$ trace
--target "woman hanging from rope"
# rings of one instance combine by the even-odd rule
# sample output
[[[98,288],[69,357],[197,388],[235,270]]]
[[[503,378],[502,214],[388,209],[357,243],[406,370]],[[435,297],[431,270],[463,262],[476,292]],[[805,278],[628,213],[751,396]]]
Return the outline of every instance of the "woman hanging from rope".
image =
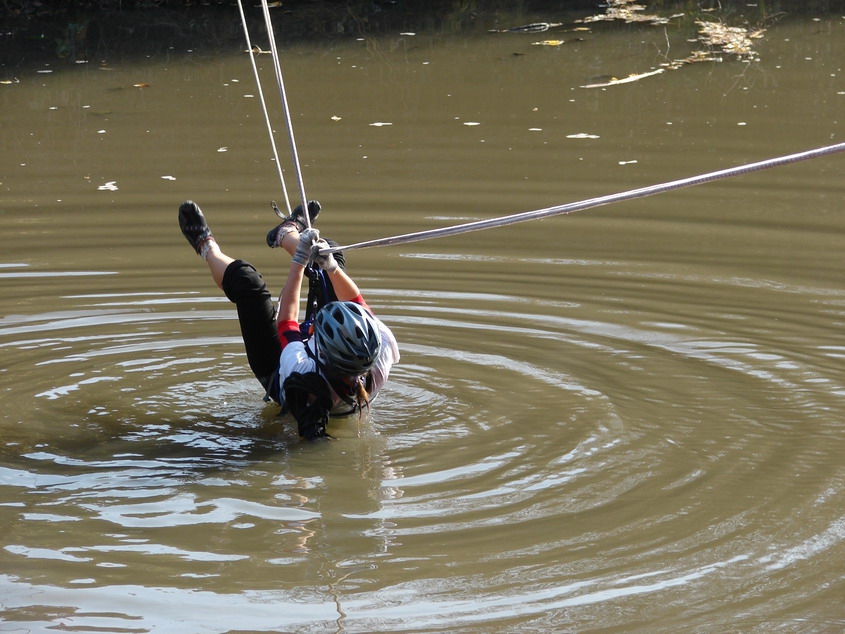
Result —
[[[214,280],[236,306],[249,365],[266,392],[265,400],[273,400],[296,419],[300,436],[310,440],[327,436],[326,427],[329,416],[346,416],[357,413],[360,419],[387,380],[390,369],[399,359],[398,345],[390,329],[373,315],[355,282],[346,274],[342,253],[322,255],[318,252],[330,245],[310,226],[322,209],[317,201],[308,202],[308,223],[300,206],[266,236],[269,247],[283,247],[292,257],[287,279],[279,297],[278,314],[260,273],[249,263],[224,254],[213,235],[199,206],[192,201],[185,201],[179,208],[180,227],[186,239],[207,264]],[[309,299],[304,322],[299,323],[301,285],[307,272],[309,279]]]

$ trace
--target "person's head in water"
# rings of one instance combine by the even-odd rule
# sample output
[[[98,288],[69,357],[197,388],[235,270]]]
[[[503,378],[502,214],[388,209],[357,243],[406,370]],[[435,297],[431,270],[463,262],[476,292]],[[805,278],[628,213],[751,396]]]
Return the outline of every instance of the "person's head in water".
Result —
[[[318,311],[314,323],[314,333],[318,350],[324,358],[327,371],[331,374],[348,377],[355,377],[365,374],[372,368],[379,356],[382,343],[378,325],[374,317],[362,305],[348,301],[334,301],[326,305]]]
[[[367,388],[367,375],[378,359],[382,344],[378,321],[362,306],[354,302],[333,301],[319,310],[314,321],[314,337],[324,376],[312,372],[303,374],[295,372],[285,379],[283,386],[287,405],[297,421],[300,435],[308,439],[314,439],[327,436],[326,428],[333,403],[330,388],[357,411],[360,421],[365,407],[369,408],[370,397]]]

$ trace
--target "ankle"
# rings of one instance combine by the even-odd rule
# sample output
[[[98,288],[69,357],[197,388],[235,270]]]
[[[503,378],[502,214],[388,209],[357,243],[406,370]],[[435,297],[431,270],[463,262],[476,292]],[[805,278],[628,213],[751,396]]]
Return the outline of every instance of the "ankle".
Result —
[[[208,236],[201,244],[197,246],[197,252],[203,260],[208,261],[209,256],[214,252],[220,252],[219,246],[213,236]]]

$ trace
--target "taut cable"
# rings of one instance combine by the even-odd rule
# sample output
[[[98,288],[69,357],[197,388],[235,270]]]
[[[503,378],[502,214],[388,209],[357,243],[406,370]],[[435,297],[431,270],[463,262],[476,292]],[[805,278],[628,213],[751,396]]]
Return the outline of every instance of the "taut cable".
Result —
[[[681,188],[707,183],[713,181],[845,151],[845,142],[811,150],[677,180],[586,200],[502,217],[395,236],[320,250],[320,255],[355,249],[395,245],[454,235],[491,228],[506,226],[517,223],[571,213],[612,203],[645,197]]]
[[[310,219],[307,209],[307,201],[293,129],[277,48],[267,0],[262,0],[262,5],[275,71],[289,139],[293,164],[301,201],[306,226],[310,228]]]
[[[248,52],[250,57],[251,64],[256,81],[257,89],[263,112],[273,154],[276,165],[284,199],[289,216],[291,209],[289,198],[275,139],[257,67],[242,2],[242,0],[238,0],[238,4]]]

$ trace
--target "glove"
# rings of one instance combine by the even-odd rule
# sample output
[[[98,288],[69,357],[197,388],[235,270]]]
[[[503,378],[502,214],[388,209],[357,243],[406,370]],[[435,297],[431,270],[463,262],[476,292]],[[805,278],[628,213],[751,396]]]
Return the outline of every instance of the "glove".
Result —
[[[315,242],[319,240],[319,231],[316,229],[307,229],[300,234],[300,239],[292,259],[292,262],[306,268],[311,259],[312,247]]]
[[[338,264],[334,257],[331,253],[324,255],[320,255],[320,250],[330,248],[330,246],[325,239],[319,239],[312,245],[312,261],[319,266],[319,268],[328,273],[332,273],[337,270]]]

